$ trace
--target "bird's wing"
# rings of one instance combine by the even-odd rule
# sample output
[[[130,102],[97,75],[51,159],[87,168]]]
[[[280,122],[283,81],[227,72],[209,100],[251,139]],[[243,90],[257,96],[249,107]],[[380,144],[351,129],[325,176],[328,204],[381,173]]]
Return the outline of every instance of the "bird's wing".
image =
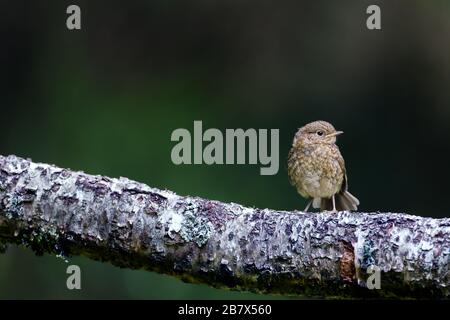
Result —
[[[295,186],[295,182],[293,177],[294,177],[297,166],[297,165],[294,158],[295,157],[295,153],[293,149],[294,148],[291,148],[288,155],[288,175],[289,181],[291,185]]]
[[[336,158],[342,171],[344,176],[341,188],[342,193],[343,192],[348,190],[348,179],[346,174],[345,161],[340,152],[338,146],[336,146]]]
[[[360,203],[358,199],[350,193],[348,191],[348,179],[346,173],[345,162],[336,145],[337,151],[337,160],[343,172],[343,176],[344,176],[340,192],[336,199],[337,203],[337,207],[343,210],[357,210],[358,206]]]

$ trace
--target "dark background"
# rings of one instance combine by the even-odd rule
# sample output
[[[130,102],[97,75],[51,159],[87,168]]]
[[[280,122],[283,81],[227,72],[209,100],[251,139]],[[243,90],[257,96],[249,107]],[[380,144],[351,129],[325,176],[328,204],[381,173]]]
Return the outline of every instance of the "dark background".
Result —
[[[182,195],[193,195],[258,207],[288,210],[303,209],[306,203],[288,183],[285,161],[295,130],[309,121],[320,119],[329,121],[346,133],[337,141],[346,160],[350,189],[361,201],[360,211],[389,211],[444,218],[450,210],[450,1],[438,1],[298,1],[292,2],[184,0],[158,1],[0,1],[0,154],[12,154],[95,174],[128,177],[156,187],[170,189]],[[185,284],[175,278],[143,271],[126,270],[78,257],[70,258],[70,264],[79,264],[82,271],[82,291],[68,291],[65,286],[67,262],[52,256],[37,257],[28,249],[11,247],[0,258],[0,298],[256,298],[273,297],[219,290],[200,285]],[[203,120],[203,128],[280,128],[280,170],[276,176],[259,176],[259,165],[187,165],[175,166],[171,161],[171,132],[177,128],[186,128],[193,132],[193,120]],[[82,31],[69,31],[66,27],[66,9],[69,4],[78,4],[82,11]],[[366,9],[371,3],[381,6],[382,31],[371,31],[366,28]]]

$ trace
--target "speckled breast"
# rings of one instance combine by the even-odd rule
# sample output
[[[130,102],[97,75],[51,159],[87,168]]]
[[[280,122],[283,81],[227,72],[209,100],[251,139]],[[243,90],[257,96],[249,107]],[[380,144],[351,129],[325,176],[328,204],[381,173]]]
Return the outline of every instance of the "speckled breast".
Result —
[[[295,172],[293,172],[293,177],[296,183],[297,189],[300,194],[305,197],[322,198],[329,198],[335,194],[340,190],[343,180],[344,173],[338,160],[341,156],[338,147],[331,145],[322,144],[300,149],[296,154],[296,160]]]

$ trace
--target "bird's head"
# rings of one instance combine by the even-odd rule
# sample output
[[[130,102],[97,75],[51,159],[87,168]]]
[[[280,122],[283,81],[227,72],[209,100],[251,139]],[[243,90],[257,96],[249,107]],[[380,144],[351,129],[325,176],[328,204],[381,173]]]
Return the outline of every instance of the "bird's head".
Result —
[[[336,136],[342,134],[342,131],[336,131],[334,127],[329,122],[319,120],[307,124],[299,129],[294,137],[293,146],[297,146],[315,144],[334,144],[336,141]]]

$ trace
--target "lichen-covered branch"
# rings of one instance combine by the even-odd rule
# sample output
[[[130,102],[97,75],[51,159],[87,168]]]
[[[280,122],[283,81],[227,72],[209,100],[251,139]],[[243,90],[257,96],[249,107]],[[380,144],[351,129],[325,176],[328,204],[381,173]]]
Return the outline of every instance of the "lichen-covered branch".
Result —
[[[450,282],[450,219],[434,219],[394,213],[308,213],[249,208],[236,204],[191,197],[179,196],[169,191],[157,189],[125,178],[115,179],[62,169],[52,165],[36,163],[14,156],[0,157],[0,242],[26,245],[39,254],[46,252],[66,256],[81,255],[129,268],[140,268],[177,276],[189,282],[201,282],[213,286],[268,293],[290,294],[307,296],[344,297],[417,297],[421,298],[448,297]],[[374,279],[368,270],[374,266],[380,269],[380,289],[369,289],[367,284]]]

